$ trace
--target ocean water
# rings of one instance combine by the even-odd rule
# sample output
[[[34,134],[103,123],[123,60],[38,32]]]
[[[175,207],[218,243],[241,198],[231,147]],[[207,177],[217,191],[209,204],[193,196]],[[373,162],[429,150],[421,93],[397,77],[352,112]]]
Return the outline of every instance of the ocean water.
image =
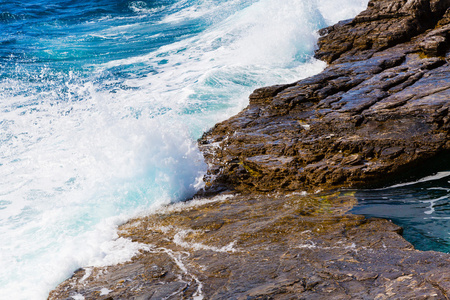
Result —
[[[260,86],[289,82],[320,72],[326,64],[311,58],[317,37],[317,29],[354,16],[366,7],[368,0],[149,0],[145,1],[67,0],[0,0],[0,299],[45,299],[49,291],[79,267],[108,265],[127,260],[145,246],[117,238],[117,225],[138,214],[152,211],[156,207],[188,198],[203,186],[201,179],[207,168],[196,146],[196,141],[206,129],[236,113],[246,106],[249,93]]]
[[[415,248],[424,251],[432,250],[441,252],[450,253],[450,162],[448,157],[439,158],[441,166],[441,171],[435,172],[428,172],[429,175],[423,176],[415,176],[412,173],[411,180],[402,180],[402,182],[380,188],[355,191],[355,195],[358,200],[358,205],[353,208],[352,213],[365,215],[367,217],[386,218],[403,227],[403,237],[408,241],[413,244]]]

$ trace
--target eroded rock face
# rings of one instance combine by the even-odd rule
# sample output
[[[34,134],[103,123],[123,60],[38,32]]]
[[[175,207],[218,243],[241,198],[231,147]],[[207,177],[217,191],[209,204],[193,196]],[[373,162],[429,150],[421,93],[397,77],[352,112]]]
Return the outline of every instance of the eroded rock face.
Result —
[[[269,87],[256,90],[250,97],[250,106],[234,117],[217,125],[201,138],[200,146],[210,167],[209,175],[206,180],[212,190],[229,189],[244,192],[283,190],[314,190],[345,186],[356,186],[375,182],[450,149],[449,128],[450,65],[447,60],[449,26],[449,1],[380,1],[370,1],[368,9],[351,21],[324,29],[316,56],[333,63],[320,74],[292,84]]]
[[[407,41],[419,34],[435,26],[440,20],[450,5],[450,1],[446,0],[437,0],[433,1],[427,0],[371,0],[368,5],[368,9],[361,13],[351,21],[338,23],[338,24],[321,30],[319,34],[326,35],[318,40],[319,48],[316,54],[317,57],[330,63],[340,58],[345,60],[352,59],[354,55],[369,57],[374,53]]]
[[[149,250],[126,264],[104,268],[89,268],[81,269],[51,293],[49,299],[69,299],[76,295],[90,299],[259,299],[446,299],[450,290],[449,256],[442,253],[417,251],[398,234],[402,229],[386,220],[364,218],[346,213],[355,201],[351,194],[337,194],[325,196],[303,196],[294,194],[285,196],[268,195],[264,196],[233,196],[225,200],[213,200],[203,205],[160,213],[144,218],[131,221],[121,227],[120,235],[149,245]]]

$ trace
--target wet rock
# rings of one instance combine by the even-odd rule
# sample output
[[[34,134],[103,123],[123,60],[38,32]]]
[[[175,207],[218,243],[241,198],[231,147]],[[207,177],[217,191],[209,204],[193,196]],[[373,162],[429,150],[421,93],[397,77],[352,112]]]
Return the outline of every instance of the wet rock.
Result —
[[[399,173],[407,168],[424,162],[435,155],[449,150],[449,126],[450,66],[447,60],[449,1],[379,1],[370,1],[369,8],[351,21],[343,22],[323,30],[316,56],[333,63],[320,74],[288,85],[279,85],[256,90],[250,98],[250,105],[241,113],[215,126],[199,140],[200,147],[211,167],[206,178],[209,187],[233,190],[244,192],[313,190],[343,187],[357,187],[370,182],[374,183]]]
[[[91,268],[89,277],[82,269],[51,293],[49,299],[68,299],[77,294],[89,299],[446,299],[450,290],[448,272],[450,256],[442,253],[417,251],[399,235],[401,228],[388,221],[379,219],[368,219],[346,213],[356,201],[351,194],[337,193],[329,195],[304,196],[295,194],[287,195],[232,196],[224,200],[216,199],[202,205],[191,204],[184,209],[157,213],[141,219],[131,221],[121,227],[120,235],[149,245],[150,249],[128,263],[104,268]],[[212,215],[221,225],[216,227],[206,226],[202,229],[191,224],[210,224]],[[99,295],[102,289],[109,291],[107,295]]]
[[[410,40],[414,37],[423,32],[434,27],[440,20],[450,5],[449,0],[438,0],[434,1],[424,0],[371,0],[368,5],[368,9],[361,13],[350,22],[341,23],[328,28],[322,29],[319,33],[324,35],[319,41],[319,49],[316,53],[317,57],[328,62],[332,62],[338,59],[345,61],[359,59],[362,57],[369,58],[376,52]]]

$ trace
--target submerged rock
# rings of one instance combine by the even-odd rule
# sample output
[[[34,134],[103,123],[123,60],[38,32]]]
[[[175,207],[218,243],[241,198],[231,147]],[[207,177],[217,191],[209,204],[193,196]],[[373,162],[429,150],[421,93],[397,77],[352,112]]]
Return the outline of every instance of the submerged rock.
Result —
[[[120,228],[120,235],[148,245],[148,250],[127,263],[109,267],[80,269],[50,294],[49,299],[196,299],[448,299],[450,294],[450,255],[442,253],[417,251],[400,236],[401,228],[386,220],[368,219],[347,213],[357,200],[349,193],[303,195],[300,191],[313,191],[372,184],[450,150],[449,128],[450,66],[448,62],[450,19],[450,0],[371,0],[368,9],[354,19],[322,30],[316,56],[332,64],[320,74],[294,83],[257,89],[250,97],[250,105],[239,114],[215,126],[200,139],[199,144],[210,167],[204,196],[226,190],[243,193],[221,199],[211,198],[200,205],[193,203],[181,209],[174,207],[147,217],[130,221]]]

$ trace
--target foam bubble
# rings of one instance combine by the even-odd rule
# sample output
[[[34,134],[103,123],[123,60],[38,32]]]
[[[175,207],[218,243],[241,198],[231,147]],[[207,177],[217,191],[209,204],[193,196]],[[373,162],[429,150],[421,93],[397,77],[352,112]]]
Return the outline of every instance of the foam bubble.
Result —
[[[131,1],[128,6],[133,12],[143,14],[141,13],[148,14],[153,14],[157,12],[159,12],[165,9],[167,7],[163,5],[157,7],[149,8],[146,2],[142,1]]]

